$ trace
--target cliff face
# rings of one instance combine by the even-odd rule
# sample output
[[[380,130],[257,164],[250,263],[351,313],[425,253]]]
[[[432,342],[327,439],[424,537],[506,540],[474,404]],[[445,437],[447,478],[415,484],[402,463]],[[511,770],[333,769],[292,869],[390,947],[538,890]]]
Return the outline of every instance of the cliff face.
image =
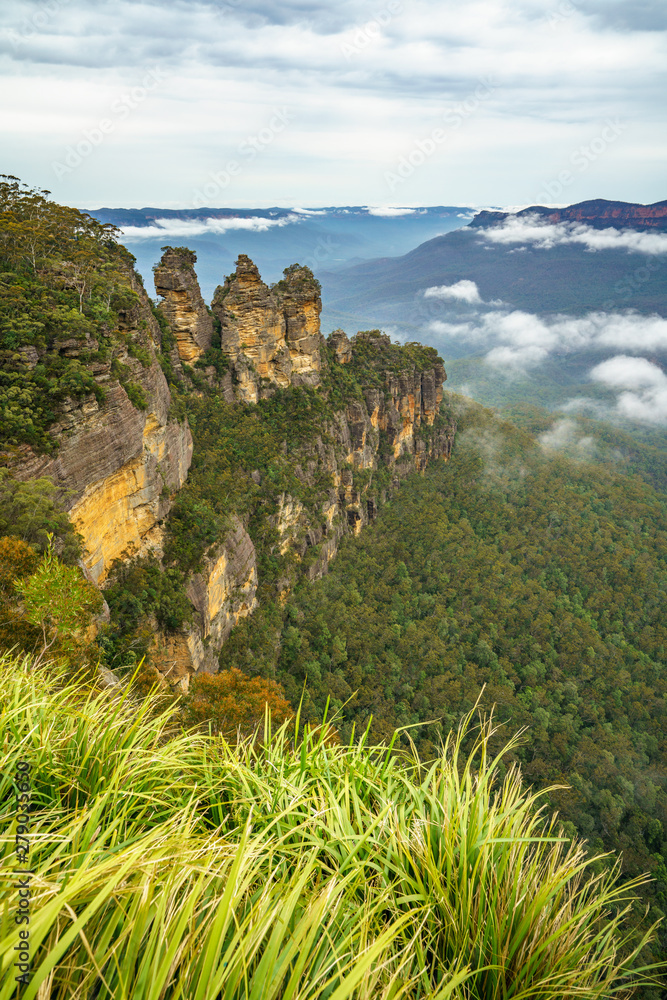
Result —
[[[316,517],[288,493],[282,495],[274,522],[279,534],[279,551],[283,555],[291,551],[304,565],[304,571],[310,580],[325,574],[329,563],[335,556],[343,535],[357,534],[374,519],[379,508],[405,475],[415,471],[424,471],[430,460],[450,458],[456,430],[456,423],[439,415],[446,372],[440,362],[422,371],[406,371],[399,374],[384,369],[383,355],[392,349],[390,339],[377,331],[358,334],[350,340],[342,331],[335,331],[327,340],[334,379],[336,365],[354,365],[355,353],[375,357],[377,385],[364,389],[363,400],[350,401],[342,409],[334,410],[322,427],[314,428],[312,443],[296,470],[299,478],[311,486],[315,483],[317,470],[329,473],[332,486],[322,494],[321,505]],[[290,589],[291,581],[287,577],[281,586],[283,595]]]
[[[374,519],[380,506],[408,472],[423,471],[431,459],[450,457],[456,427],[440,414],[445,368],[433,349],[392,344],[390,338],[378,331],[363,332],[350,339],[339,329],[326,342],[320,333],[320,289],[308,270],[295,265],[285,271],[285,279],[269,290],[250,259],[241,255],[235,272],[216,291],[212,309],[220,324],[221,350],[229,365],[228,377],[213,392],[228,402],[254,403],[290,386],[318,387],[319,408],[315,406],[311,432],[291,454],[290,464],[300,489],[272,491],[272,458],[263,470],[239,468],[240,476],[250,475],[249,489],[257,488],[263,498],[244,523],[235,517],[228,535],[205,555],[203,569],[188,580],[187,595],[193,609],[194,621],[177,635],[158,636],[153,658],[166,677],[185,691],[194,672],[216,670],[219,652],[235,623],[255,609],[258,580],[256,549],[246,527],[249,520],[264,555],[279,563],[274,595],[282,600],[300,577],[315,579],[325,573],[345,534],[357,534]],[[181,305],[186,315],[196,314],[199,288],[190,287]]]
[[[191,366],[212,344],[213,324],[201,294],[194,268],[196,254],[190,250],[167,248],[154,271],[156,292],[164,299],[158,308],[168,321],[175,339],[180,360]]]
[[[191,619],[179,632],[163,633],[152,620],[151,660],[170,684],[185,692],[194,673],[217,670],[219,653],[235,624],[255,610],[259,580],[256,544],[263,545],[262,554],[280,563],[274,596],[284,597],[300,577],[314,579],[325,573],[345,534],[358,534],[404,475],[424,469],[431,458],[449,457],[455,426],[439,415],[445,371],[435,351],[420,348],[419,358],[375,330],[349,338],[339,329],[325,342],[320,332],[320,287],[306,268],[288,267],[284,280],[269,290],[248,257],[240,257],[235,272],[216,293],[213,307],[220,324],[221,347],[210,351],[213,367],[198,368],[200,398],[223,398],[227,404],[256,402],[290,386],[318,390],[312,401],[313,424],[294,454],[293,471],[301,490],[272,491],[275,455],[262,470],[238,468],[240,476],[248,474],[263,499],[242,518],[230,511],[227,531],[203,556],[199,571],[185,578],[185,593],[191,606]],[[60,347],[65,356],[83,359],[104,393],[103,402],[93,395],[64,402],[51,432],[59,443],[54,456],[37,455],[24,448],[16,474],[23,479],[46,474],[64,489],[73,522],[84,538],[85,564],[92,580],[103,585],[115,560],[154,553],[161,560],[169,509],[190,468],[193,446],[188,423],[171,417],[171,394],[158,359],[162,335],[142,286],[134,281],[135,303],[118,314],[118,327],[103,353],[94,339],[65,341]],[[216,343],[214,324],[203,302],[190,258],[168,249],[156,270],[156,285],[176,343],[170,362],[183,394],[196,374],[188,368]]]
[[[518,217],[530,215],[538,215],[546,222],[552,223],[569,222],[578,222],[600,229],[610,227],[618,228],[667,230],[667,201],[648,205],[611,201],[603,199],[594,199],[566,207],[554,209],[543,206],[533,206],[516,213]],[[481,227],[501,224],[509,217],[508,213],[487,211],[482,211],[469,224],[474,227]]]
[[[203,569],[188,580],[187,595],[193,607],[194,617],[192,624],[178,633],[166,635],[157,631],[152,653],[154,662],[164,677],[184,694],[188,689],[190,678],[195,672],[217,672],[219,651],[236,623],[251,613],[257,605],[256,594],[258,580],[255,549],[251,539],[238,517],[232,517],[230,529],[222,541],[205,556]]]
[[[76,401],[66,400],[51,431],[59,446],[54,456],[36,455],[26,450],[12,472],[20,479],[48,476],[63,490],[64,502],[74,524],[84,538],[84,562],[94,582],[103,582],[114,559],[160,548],[161,534],[158,525],[168,511],[172,496],[185,482],[192,455],[192,440],[187,421],[180,422],[170,417],[171,394],[154,352],[161,336],[143,287],[135,283],[138,304],[120,314],[118,335],[111,359],[93,362],[88,366],[107,395],[101,404],[93,395]],[[98,342],[88,338],[63,345],[68,357],[85,356],[99,347]],[[134,405],[129,394],[145,408]]]
[[[8,200],[0,227],[6,286],[0,348],[2,356],[0,458],[17,478],[51,477],[82,538],[87,575],[106,590],[110,617],[105,652],[111,658],[146,650],[166,678],[185,691],[192,673],[217,669],[221,647],[236,624],[253,612],[258,600],[279,601],[300,579],[323,574],[343,535],[361,531],[405,473],[424,469],[430,457],[448,457],[455,428],[439,411],[445,372],[435,350],[415,344],[400,346],[375,330],[349,339],[339,330],[326,342],[320,332],[320,286],[308,268],[295,264],[285,269],[283,279],[269,289],[250,258],[240,255],[235,272],[217,289],[211,313],[202,299],[190,249],[167,248],[155,270],[156,289],[163,300],[156,313],[134,268],[134,257],[114,239],[114,233],[84,214],[49,205],[39,192],[24,192],[10,177],[0,193]],[[199,436],[195,466],[186,409]],[[154,555],[112,573],[113,563]],[[36,205],[50,224],[34,225]]]
[[[319,318],[321,310],[319,286],[307,269],[295,267],[286,270],[284,280],[270,290],[261,279],[258,269],[246,255],[238,257],[236,272],[217,288],[212,303],[212,310],[221,323],[221,347],[231,360],[237,384],[236,397],[245,402],[256,403],[264,391],[264,386],[318,385],[321,367]]]

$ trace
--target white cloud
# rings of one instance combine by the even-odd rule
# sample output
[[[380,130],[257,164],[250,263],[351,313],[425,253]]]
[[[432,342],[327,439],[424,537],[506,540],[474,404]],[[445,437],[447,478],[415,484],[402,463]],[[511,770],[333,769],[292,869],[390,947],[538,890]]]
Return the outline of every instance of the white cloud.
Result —
[[[661,368],[645,358],[625,355],[618,355],[597,365],[590,372],[591,378],[612,387],[639,390],[664,385],[667,377]]]
[[[296,214],[306,216],[323,216],[327,215],[327,210],[314,210],[294,207],[291,211]]]
[[[613,228],[599,230],[583,224],[575,223],[545,223],[536,214],[521,217],[511,216],[501,225],[479,230],[482,238],[493,243],[508,245],[513,243],[532,244],[539,249],[549,249],[557,245],[568,244],[581,244],[591,251],[611,249],[620,249],[652,255],[667,253],[667,233],[641,232],[625,229],[621,230]]]
[[[424,290],[424,297],[429,298],[450,299],[462,301],[471,304],[477,304],[483,302],[475,281],[465,279],[457,282],[451,285],[433,286]]]
[[[653,424],[667,425],[667,376],[661,368],[644,358],[620,355],[606,360],[592,369],[589,375],[592,379],[613,389],[621,390],[617,398],[616,408],[619,415],[631,420]]]
[[[657,316],[642,316],[636,313],[610,314],[599,312],[588,314],[584,317],[560,316],[545,318],[517,310],[510,312],[489,312],[465,322],[449,323],[438,321],[431,323],[428,329],[433,333],[464,340],[488,350],[485,358],[490,364],[509,369],[525,370],[542,362],[557,351],[606,350],[667,350],[667,319]]]
[[[221,234],[231,230],[241,230],[255,232],[262,232],[274,227],[280,227],[300,221],[297,216],[287,216],[277,219],[272,219],[254,216],[242,218],[210,218],[202,220],[155,219],[155,224],[147,227],[126,226],[122,228],[123,239],[128,240],[162,237],[194,237],[209,233]]]
[[[396,217],[415,214],[417,210],[414,208],[404,208],[387,206],[371,207],[367,207],[368,215],[380,217]]]
[[[591,458],[595,451],[595,441],[593,437],[580,434],[576,421],[568,418],[564,418],[556,421],[549,430],[538,436],[539,443],[547,450],[554,450],[567,451],[573,454],[577,454],[583,458]]]

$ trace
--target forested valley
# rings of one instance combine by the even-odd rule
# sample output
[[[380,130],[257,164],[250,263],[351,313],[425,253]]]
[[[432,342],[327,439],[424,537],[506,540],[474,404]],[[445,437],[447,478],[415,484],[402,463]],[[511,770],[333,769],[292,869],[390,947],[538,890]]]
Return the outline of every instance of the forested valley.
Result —
[[[514,422],[434,383],[445,371],[434,347],[393,343],[379,331],[314,339],[319,368],[310,382],[277,385],[255,373],[258,399],[239,398],[242,370],[223,348],[224,324],[201,300],[199,317],[211,338],[193,364],[184,359],[165,311],[149,299],[114,231],[7,178],[0,188],[1,439],[0,498],[0,731],[8,798],[18,763],[32,768],[40,910],[39,983],[55,980],[53,1000],[76,995],[181,1000],[181,979],[196,998],[261,996],[275,949],[284,948],[268,997],[461,1000],[520,996],[599,998],[640,979],[635,967],[667,958],[667,891],[666,696],[667,497],[656,443],[622,437],[622,462],[614,464],[615,427],[590,422],[601,444],[594,462],[548,448],[535,437],[547,426],[536,408],[518,407]],[[138,544],[157,531],[160,544],[120,553],[102,575],[75,528],[75,509],[94,544],[105,520],[81,516],[64,473],[58,483],[39,471],[61,473],[67,452],[82,503],[96,481],[111,530],[148,522]],[[220,607],[236,609],[212,665],[210,637],[197,621],[196,583],[210,598],[237,550],[224,547],[229,536],[242,539],[247,557]],[[255,285],[270,303],[317,304],[320,287],[308,270],[292,264],[279,286]],[[174,685],[154,640],[158,631],[171,651],[201,637],[206,670],[187,664]],[[116,440],[125,442],[104,470],[88,441]],[[5,969],[17,932],[6,911],[0,924]],[[168,248],[185,262],[177,278],[196,283],[190,250]],[[146,961],[164,972],[161,988],[146,993]],[[430,402],[415,420],[415,400],[426,386]],[[198,919],[178,923],[184,898]],[[650,981],[641,996],[657,1000],[663,989]],[[214,968],[218,993],[206,992]],[[290,920],[276,920],[289,899]],[[202,881],[202,857],[214,875]]]

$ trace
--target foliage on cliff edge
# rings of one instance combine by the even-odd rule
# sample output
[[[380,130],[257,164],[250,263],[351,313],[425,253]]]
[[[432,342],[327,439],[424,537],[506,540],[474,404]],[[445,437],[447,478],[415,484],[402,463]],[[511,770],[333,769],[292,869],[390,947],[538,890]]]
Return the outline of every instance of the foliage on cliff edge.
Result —
[[[138,298],[132,288],[134,257],[115,240],[116,227],[99,223],[84,212],[48,201],[48,192],[28,188],[16,178],[0,174],[0,414],[1,418],[0,447],[27,445],[40,452],[52,453],[58,445],[49,431],[65,401],[92,395],[102,404],[105,392],[94,376],[94,365],[113,361],[119,311],[129,309]],[[142,406],[141,390],[124,375],[117,360],[114,375],[125,385],[134,405]]]

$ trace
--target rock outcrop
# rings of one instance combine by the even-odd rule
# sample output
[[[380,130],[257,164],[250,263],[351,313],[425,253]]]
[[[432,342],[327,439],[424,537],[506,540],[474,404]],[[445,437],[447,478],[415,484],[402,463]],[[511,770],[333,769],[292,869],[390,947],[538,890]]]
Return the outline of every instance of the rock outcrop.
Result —
[[[338,363],[343,364],[349,363],[352,359],[352,351],[350,343],[346,333],[341,329],[336,329],[328,336],[328,341],[333,350],[335,359]]]
[[[309,383],[328,375],[321,389],[324,398],[337,381],[336,366],[346,366],[346,385],[357,384],[356,398],[326,408],[313,425],[312,434],[295,457],[293,471],[311,498],[308,502],[284,492],[274,497],[275,511],[268,519],[266,536],[273,535],[269,556],[280,560],[283,568],[276,584],[276,596],[283,600],[301,575],[314,580],[325,573],[345,534],[359,534],[405,475],[425,469],[430,459],[450,457],[456,424],[441,415],[445,369],[433,348],[402,349],[379,331],[363,332],[350,339],[339,329],[325,342],[319,332],[319,298],[306,273],[304,284],[300,269],[288,269],[283,288],[269,290],[248,258],[241,258],[236,272],[216,294],[216,312],[222,325],[222,344],[235,373],[236,397],[250,403],[282,386]],[[187,594],[194,611],[194,621],[178,634],[157,637],[153,658],[170,682],[184,692],[193,673],[217,670],[218,655],[235,623],[254,611],[258,581],[255,548],[242,522],[235,518],[226,538],[204,558],[204,568],[188,580]],[[262,486],[262,472],[245,470],[256,486]],[[313,489],[320,495],[313,505]]]
[[[224,539],[205,557],[203,569],[188,580],[187,594],[195,613],[193,623],[176,634],[163,635],[157,632],[152,654],[157,667],[170,684],[184,693],[188,690],[190,678],[196,672],[215,672],[218,668],[218,653],[236,623],[251,613],[257,605],[256,594],[258,581],[255,548],[241,521],[236,517],[232,517],[232,524]]]
[[[168,511],[173,494],[184,484],[192,457],[192,439],[186,419],[181,422],[170,417],[171,395],[154,350],[161,336],[143,288],[136,283],[137,305],[120,315],[119,337],[111,360],[92,362],[89,367],[106,397],[101,403],[92,394],[82,399],[65,401],[51,430],[59,445],[55,456],[26,453],[12,471],[20,479],[48,476],[63,490],[64,503],[84,541],[84,562],[92,580],[102,584],[114,559],[146,552],[161,545],[160,523]],[[88,339],[65,344],[68,357],[97,350],[98,342]]]
[[[284,279],[271,289],[262,281],[258,269],[246,255],[238,257],[236,272],[217,288],[212,303],[212,310],[221,323],[221,348],[230,358],[235,375],[237,398],[245,402],[255,403],[275,386],[319,385],[321,367],[319,318],[321,311],[320,286],[308,269],[295,265],[285,270]]]
[[[561,208],[550,208],[543,206],[533,206],[516,213],[517,218],[536,214],[546,223],[579,222],[598,229],[611,227],[616,228],[667,230],[667,201],[648,205],[620,202],[603,199],[594,199]],[[482,227],[503,224],[510,216],[507,212],[481,211],[470,223],[470,227]]]
[[[445,370],[435,350],[414,345],[403,349],[378,331],[360,333],[350,339],[339,329],[325,342],[320,332],[320,289],[309,269],[294,265],[284,271],[284,279],[269,289],[249,257],[239,256],[236,270],[216,292],[212,308],[220,324],[220,348],[193,269],[195,255],[188,251],[167,249],[156,269],[156,288],[165,299],[159,308],[169,321],[176,343],[167,362],[186,388],[201,378],[228,403],[254,403],[288,386],[321,387],[312,430],[294,454],[292,472],[305,488],[300,495],[264,493],[269,509],[264,537],[270,538],[268,555],[281,567],[275,595],[283,598],[301,575],[314,580],[325,572],[345,534],[358,534],[406,473],[423,470],[431,458],[449,458],[456,426],[439,414]],[[188,473],[193,447],[188,424],[171,416],[171,394],[155,351],[166,346],[142,285],[134,281],[135,304],[120,313],[108,353],[100,354],[94,340],[65,342],[59,347],[69,357],[83,356],[103,393],[64,403],[52,431],[59,445],[53,457],[25,453],[16,473],[23,479],[47,474],[63,489],[73,522],[84,538],[85,565],[92,580],[103,585],[114,560],[153,553],[162,558],[163,521]],[[192,610],[191,621],[179,631],[162,634],[155,623],[151,658],[167,681],[184,693],[193,673],[217,670],[219,652],[235,624],[255,610],[258,584],[257,555],[246,524],[231,513],[228,531],[203,557],[201,568],[184,583]],[[261,487],[264,471],[240,470]],[[208,360],[196,373],[187,370],[211,348]]]
[[[184,248],[167,248],[154,271],[156,292],[164,299],[158,307],[169,323],[175,339],[179,359],[190,366],[202,356],[211,345],[213,333],[213,322],[202,297],[194,268],[197,254]]]

